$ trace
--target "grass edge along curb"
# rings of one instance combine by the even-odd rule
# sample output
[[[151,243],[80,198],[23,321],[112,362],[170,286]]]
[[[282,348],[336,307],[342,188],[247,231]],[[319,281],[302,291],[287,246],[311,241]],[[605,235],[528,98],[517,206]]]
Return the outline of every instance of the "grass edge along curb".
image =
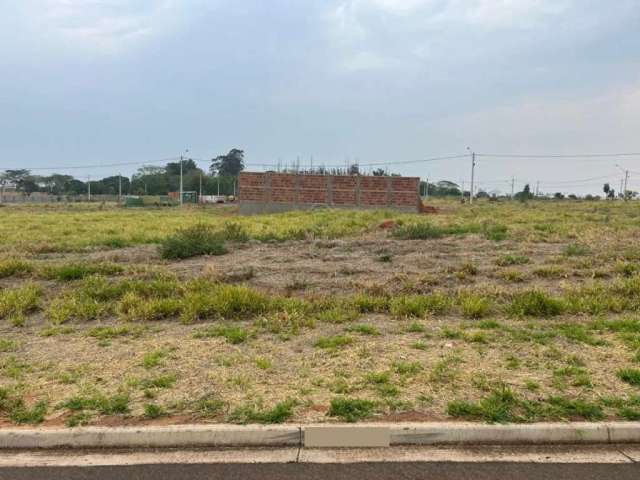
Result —
[[[356,429],[362,427],[388,429],[391,445],[485,444],[581,444],[640,443],[640,422],[608,422],[596,423],[586,422],[494,425],[449,422],[445,423],[373,423],[351,424],[318,424],[308,425],[294,424],[267,426],[259,425],[189,425],[134,427],[110,427],[46,428],[35,429],[11,428],[0,430],[0,449],[93,448],[132,448],[206,446],[216,447],[235,446],[304,446],[304,430],[307,426],[332,428],[339,426]]]

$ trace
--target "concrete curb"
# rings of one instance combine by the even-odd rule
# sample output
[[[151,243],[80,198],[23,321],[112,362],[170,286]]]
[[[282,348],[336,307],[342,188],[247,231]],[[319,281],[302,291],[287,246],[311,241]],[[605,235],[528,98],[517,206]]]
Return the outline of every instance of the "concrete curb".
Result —
[[[257,425],[190,425],[135,427],[87,427],[60,429],[56,428],[24,429],[20,428],[0,429],[0,449],[79,448],[168,448],[194,447],[306,447],[381,447],[381,440],[390,446],[413,445],[478,445],[482,444],[513,445],[640,443],[640,422],[578,423],[548,423],[517,425],[493,425],[466,423],[442,423],[395,423],[288,425],[265,426]],[[312,432],[316,439],[319,433],[322,441],[312,440]],[[335,435],[335,443],[330,439]]]

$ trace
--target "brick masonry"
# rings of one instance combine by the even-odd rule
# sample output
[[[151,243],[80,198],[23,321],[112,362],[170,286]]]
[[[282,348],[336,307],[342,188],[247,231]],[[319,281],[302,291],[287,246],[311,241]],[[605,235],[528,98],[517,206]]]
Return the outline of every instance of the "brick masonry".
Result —
[[[419,177],[413,177],[303,175],[269,172],[242,172],[239,177],[239,187],[238,196],[242,213],[258,213],[322,207],[365,208],[394,208],[409,211],[419,211]]]

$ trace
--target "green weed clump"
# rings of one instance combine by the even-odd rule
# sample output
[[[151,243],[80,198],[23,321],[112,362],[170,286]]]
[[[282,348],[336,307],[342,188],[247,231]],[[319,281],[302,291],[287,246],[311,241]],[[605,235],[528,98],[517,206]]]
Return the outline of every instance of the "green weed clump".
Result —
[[[58,265],[49,265],[43,268],[42,272],[45,278],[64,282],[83,279],[92,275],[115,275],[123,272],[124,268],[119,265],[111,263],[69,263]]]
[[[339,397],[332,399],[329,410],[327,414],[329,416],[337,417],[346,422],[353,423],[372,416],[375,411],[377,404],[371,400]]]
[[[194,338],[199,338],[224,337],[230,344],[239,344],[244,342],[250,337],[250,332],[243,328],[235,326],[225,325],[227,326],[212,326],[202,329],[194,331]]]
[[[440,293],[435,293],[426,295],[411,295],[394,297],[390,303],[390,310],[391,314],[397,317],[412,317],[423,318],[428,314],[439,315],[447,313],[452,308],[452,301],[450,297]]]
[[[314,345],[318,348],[329,350],[335,350],[342,347],[349,345],[353,343],[352,337],[344,335],[335,335],[337,336],[322,337],[317,340]]]
[[[346,328],[346,331],[350,332],[359,333],[363,335],[372,335],[376,336],[381,334],[375,326],[367,324],[359,324],[357,325],[353,325]]]
[[[162,258],[171,260],[188,258],[200,255],[222,255],[228,252],[224,243],[225,238],[223,233],[214,229],[210,225],[199,224],[194,226],[178,230],[177,232],[163,239],[160,245],[160,254]]]
[[[590,254],[590,250],[587,246],[573,243],[566,246],[563,250],[563,254],[567,256],[582,256]]]
[[[86,411],[84,410],[94,411],[104,415],[124,414],[129,412],[129,395],[121,393],[109,396],[99,393],[89,396],[75,396],[62,403],[61,407],[74,411]]]
[[[151,321],[174,317],[180,313],[183,305],[180,299],[174,298],[154,298],[146,299],[130,291],[123,297],[117,308],[120,318],[126,321]]]
[[[33,272],[34,268],[32,264],[21,259],[17,259],[9,258],[10,259],[0,260],[0,279],[18,275],[22,276]]]
[[[28,283],[20,287],[0,290],[0,319],[7,318],[16,325],[23,325],[26,315],[35,310],[39,307],[40,299],[42,291],[38,285],[32,283]]]
[[[502,386],[495,389],[487,396],[477,402],[461,401],[453,401],[448,403],[447,412],[451,417],[459,417],[468,419],[483,420],[490,423],[517,423],[547,420],[567,420],[582,419],[592,421],[603,420],[604,413],[600,405],[580,399],[569,399],[564,397],[552,396],[542,400],[532,401],[518,398],[509,387]]]
[[[514,254],[508,254],[500,257],[496,260],[496,264],[500,266],[506,266],[521,265],[526,264],[530,262],[530,260],[527,256]]]
[[[200,319],[210,318],[231,319],[240,319],[268,312],[271,304],[268,297],[246,286],[214,283],[197,283],[190,286],[183,300],[182,321],[187,324]]]
[[[537,290],[531,290],[518,293],[514,295],[508,307],[508,311],[511,315],[520,317],[527,316],[532,316],[546,318],[559,315],[564,312],[565,307],[564,303],[559,299],[552,297],[545,293]]]
[[[484,296],[470,293],[460,295],[458,301],[464,317],[471,319],[479,319],[488,315],[491,310],[491,300]]]
[[[144,413],[147,418],[155,419],[156,418],[167,415],[166,411],[162,406],[155,404],[149,403],[144,406]]]
[[[17,424],[37,424],[43,422],[47,412],[47,402],[43,401],[36,402],[30,409],[25,403],[23,399],[17,396],[7,388],[0,387],[0,414],[6,415],[10,420]]]
[[[618,370],[617,375],[621,380],[631,385],[640,386],[640,369],[634,368],[626,368]]]
[[[288,399],[278,403],[272,409],[266,409],[258,404],[247,404],[234,409],[226,419],[233,423],[246,424],[250,423],[271,424],[283,423],[293,415],[293,410],[298,402],[293,399]]]

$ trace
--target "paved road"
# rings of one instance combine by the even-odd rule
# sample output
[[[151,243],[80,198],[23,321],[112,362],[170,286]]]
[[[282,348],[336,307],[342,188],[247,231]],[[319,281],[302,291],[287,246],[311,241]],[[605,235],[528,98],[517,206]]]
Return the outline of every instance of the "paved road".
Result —
[[[471,447],[399,447],[372,449],[303,449],[288,447],[268,449],[248,448],[213,449],[71,450],[0,451],[0,480],[79,479],[104,480],[128,479],[139,480],[184,480],[191,479],[260,480],[294,479],[317,480],[446,479],[495,480],[518,479],[640,480],[640,445],[574,446],[557,446],[501,447],[481,446]]]
[[[200,479],[253,480],[301,479],[310,480],[340,480],[423,479],[446,480],[452,479],[489,480],[513,479],[522,480],[560,480],[564,479],[581,480],[638,480],[640,476],[640,464],[546,464],[524,463],[495,463],[403,462],[398,463],[316,464],[190,464],[83,467],[33,467],[0,469],[0,479],[23,480],[55,479],[76,480],[183,480]]]

